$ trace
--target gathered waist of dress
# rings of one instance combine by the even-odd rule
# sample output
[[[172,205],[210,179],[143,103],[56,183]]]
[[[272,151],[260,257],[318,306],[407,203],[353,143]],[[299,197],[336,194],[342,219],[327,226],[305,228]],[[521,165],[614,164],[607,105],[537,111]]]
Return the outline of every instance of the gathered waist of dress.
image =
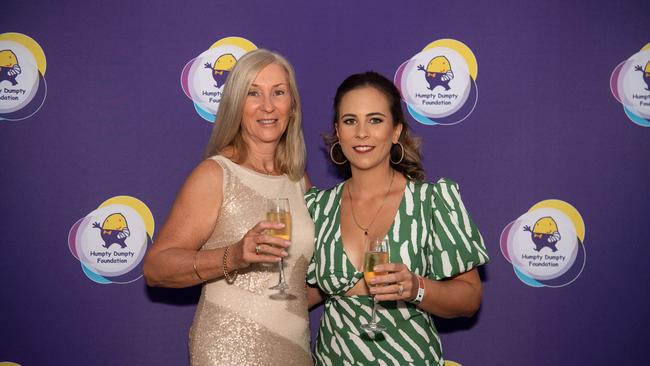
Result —
[[[370,308],[373,306],[373,298],[368,295],[332,295],[325,298],[325,306],[329,304],[335,306],[341,306],[345,307],[350,306],[362,306]],[[377,304],[383,308],[389,310],[398,310],[411,312],[414,314],[425,314],[427,313],[420,309],[416,305],[403,301],[382,301]]]

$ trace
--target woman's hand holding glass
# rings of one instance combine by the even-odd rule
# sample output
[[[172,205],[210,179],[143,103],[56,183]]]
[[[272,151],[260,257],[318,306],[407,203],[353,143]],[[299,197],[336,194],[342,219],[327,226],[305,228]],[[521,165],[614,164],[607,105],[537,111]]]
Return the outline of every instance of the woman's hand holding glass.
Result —
[[[236,245],[239,250],[235,251],[235,256],[234,260],[238,268],[246,268],[252,263],[277,263],[289,254],[285,251],[291,244],[291,242],[278,237],[267,234],[269,231],[274,230],[282,229],[285,224],[266,221],[260,221],[251,229],[247,232],[244,236]]]
[[[370,293],[375,296],[375,300],[379,302],[384,301],[394,301],[398,300],[411,301],[416,297],[419,286],[417,276],[411,272],[405,264],[401,263],[387,263],[374,266],[375,273],[387,273],[375,276],[371,281]]]

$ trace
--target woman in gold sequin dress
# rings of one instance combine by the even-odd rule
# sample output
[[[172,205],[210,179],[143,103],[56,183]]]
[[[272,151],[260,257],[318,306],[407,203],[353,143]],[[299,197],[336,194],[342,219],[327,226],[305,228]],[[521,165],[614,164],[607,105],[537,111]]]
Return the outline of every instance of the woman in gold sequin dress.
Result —
[[[312,365],[309,350],[309,324],[305,280],[306,269],[313,250],[313,224],[305,207],[303,194],[310,184],[304,174],[305,148],[301,125],[301,110],[293,69],[282,56],[265,50],[255,50],[244,55],[230,72],[206,153],[207,159],[199,164],[184,184],[159,235],[145,258],[144,271],[148,286],[187,287],[203,283],[202,292],[190,332],[189,348],[191,365]],[[282,227],[262,219],[266,210],[265,199],[278,197],[289,198],[293,223],[291,242],[265,235],[266,230]],[[277,299],[277,291],[268,289],[278,281],[277,263],[282,256],[289,289],[286,296]]]

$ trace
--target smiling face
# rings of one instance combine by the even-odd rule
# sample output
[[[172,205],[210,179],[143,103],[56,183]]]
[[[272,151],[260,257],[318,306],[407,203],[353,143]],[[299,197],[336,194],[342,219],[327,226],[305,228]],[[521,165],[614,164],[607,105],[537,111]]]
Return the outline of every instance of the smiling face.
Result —
[[[384,94],[374,87],[363,87],[347,92],[342,98],[337,111],[336,131],[343,153],[349,161],[353,170],[358,169],[365,170],[384,165],[389,166],[390,150],[392,145],[398,141],[403,125],[393,120],[388,99]]]
[[[269,64],[258,73],[249,89],[244,103],[241,127],[242,131],[242,137],[248,145],[263,143],[277,143],[285,131],[287,127],[292,107],[292,101],[287,74],[283,67],[277,64]]]

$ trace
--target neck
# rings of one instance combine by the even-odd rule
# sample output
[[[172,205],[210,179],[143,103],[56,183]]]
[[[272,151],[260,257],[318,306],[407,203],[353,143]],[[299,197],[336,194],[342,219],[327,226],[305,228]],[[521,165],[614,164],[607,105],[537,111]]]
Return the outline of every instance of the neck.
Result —
[[[358,198],[373,197],[378,195],[382,196],[386,194],[386,185],[391,179],[394,173],[396,178],[398,173],[393,170],[388,162],[386,163],[371,169],[364,170],[351,167],[351,171],[352,175],[349,181],[352,183],[353,191]]]
[[[267,143],[261,144],[247,144],[247,155],[246,160],[241,165],[246,165],[262,173],[272,174],[276,173],[275,158],[277,143]]]

